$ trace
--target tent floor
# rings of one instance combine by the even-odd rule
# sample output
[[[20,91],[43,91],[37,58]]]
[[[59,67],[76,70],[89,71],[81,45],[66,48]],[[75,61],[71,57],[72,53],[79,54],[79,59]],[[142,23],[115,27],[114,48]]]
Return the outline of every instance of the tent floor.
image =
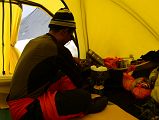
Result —
[[[92,114],[87,115],[81,118],[76,118],[70,120],[138,120],[137,118],[128,113],[123,110],[118,106],[114,104],[110,104],[112,105],[107,105],[107,107],[102,111],[98,113]]]

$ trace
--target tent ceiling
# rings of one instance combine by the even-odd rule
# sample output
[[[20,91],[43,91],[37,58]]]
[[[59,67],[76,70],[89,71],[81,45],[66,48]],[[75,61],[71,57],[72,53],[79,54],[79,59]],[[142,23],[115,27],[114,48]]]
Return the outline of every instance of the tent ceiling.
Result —
[[[159,17],[156,15],[159,11],[159,2],[155,0],[147,0],[143,1],[133,0],[99,0],[101,1],[95,0],[64,0],[73,13],[75,17],[77,24],[77,33],[80,45],[81,57],[85,57],[85,53],[88,48],[92,49],[103,57],[112,56],[117,56],[126,57],[130,55],[128,54],[133,54],[137,58],[151,50],[157,50],[159,46],[159,23],[158,25]],[[49,3],[54,2],[48,0],[48,3],[44,2],[40,0],[33,0],[31,1],[48,7],[46,7],[49,11],[53,12]],[[62,6],[58,0],[53,3],[58,2],[57,8]]]

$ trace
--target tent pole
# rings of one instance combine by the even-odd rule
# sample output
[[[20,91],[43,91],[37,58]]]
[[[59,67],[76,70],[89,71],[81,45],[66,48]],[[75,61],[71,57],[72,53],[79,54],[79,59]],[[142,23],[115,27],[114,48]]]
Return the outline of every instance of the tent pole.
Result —
[[[64,0],[62,0],[60,1],[64,4],[65,8],[69,9],[67,5]]]
[[[5,9],[4,6],[5,8],[4,4],[4,0],[2,0],[2,60],[3,58],[2,62],[3,61],[2,65],[3,63],[2,68],[2,74],[4,75],[5,74],[4,65],[4,26],[5,12],[4,13]]]
[[[78,59],[80,56],[80,54],[78,41],[76,30],[75,29],[74,35],[75,33],[75,38],[73,40],[77,48],[78,54]],[[65,8],[69,9],[67,5],[64,0],[62,0],[60,1],[64,4]]]
[[[12,4],[11,0],[9,0],[10,8],[10,38],[11,40],[12,27]]]
[[[77,48],[78,54],[78,58],[80,58],[80,53],[78,41],[76,30],[75,31],[75,39],[72,41],[74,41]]]

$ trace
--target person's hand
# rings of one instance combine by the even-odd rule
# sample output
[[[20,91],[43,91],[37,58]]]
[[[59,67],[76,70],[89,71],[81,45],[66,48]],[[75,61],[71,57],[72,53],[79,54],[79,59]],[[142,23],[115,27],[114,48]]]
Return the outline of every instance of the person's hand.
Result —
[[[87,64],[87,60],[86,59],[82,59],[75,57],[74,58],[75,63],[81,67],[82,68]]]
[[[74,61],[78,64],[80,64],[80,60],[81,62],[80,58],[74,57]]]

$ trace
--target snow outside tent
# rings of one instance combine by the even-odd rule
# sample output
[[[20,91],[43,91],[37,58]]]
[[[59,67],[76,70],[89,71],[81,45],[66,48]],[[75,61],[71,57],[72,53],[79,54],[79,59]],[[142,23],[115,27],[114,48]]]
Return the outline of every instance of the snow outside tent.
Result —
[[[18,39],[18,34],[20,26],[23,9],[22,8],[22,4],[24,4],[37,7],[44,11],[47,15],[52,16],[59,8],[64,7],[68,7],[72,11],[75,18],[77,28],[76,31],[78,40],[79,50],[79,58],[86,58],[86,53],[90,48],[103,58],[110,57],[127,57],[131,54],[137,59],[142,55],[152,50],[159,50],[159,15],[158,17],[159,9],[159,1],[155,0],[120,0],[0,0],[0,30],[0,75],[3,76],[2,74],[11,76],[13,74],[15,66],[20,55],[20,52],[14,47]]]

